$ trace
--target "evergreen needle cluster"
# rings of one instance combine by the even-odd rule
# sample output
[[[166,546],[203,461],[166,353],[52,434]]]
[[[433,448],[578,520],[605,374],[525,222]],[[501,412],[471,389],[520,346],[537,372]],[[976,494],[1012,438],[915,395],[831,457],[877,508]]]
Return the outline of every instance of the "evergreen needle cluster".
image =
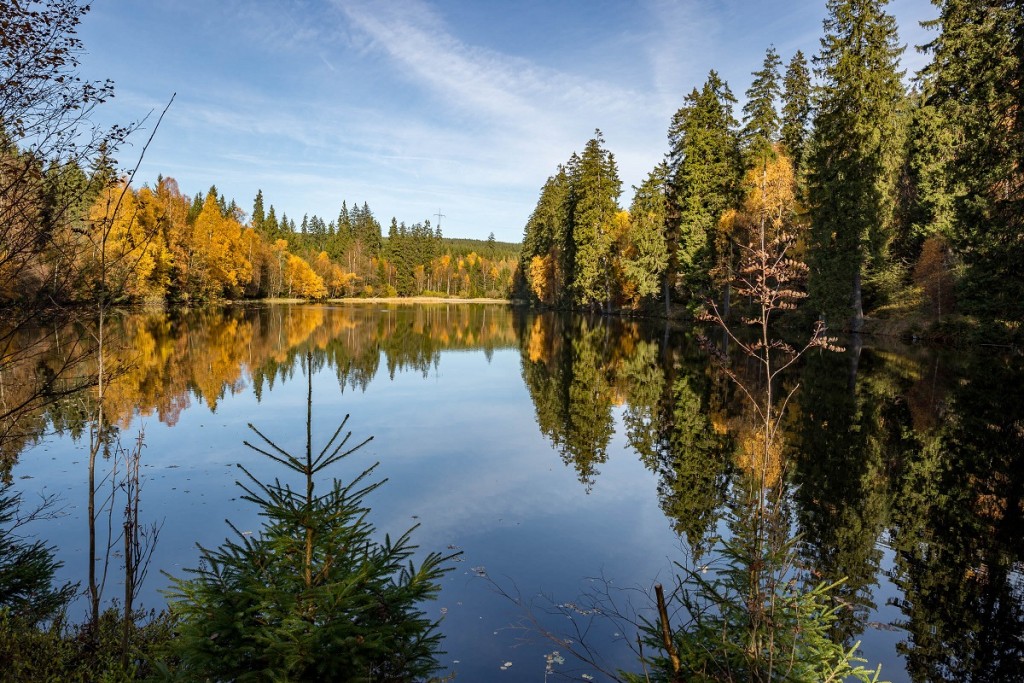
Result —
[[[304,458],[289,454],[250,424],[262,445],[245,444],[301,478],[299,489],[279,480],[264,484],[239,464],[246,477],[243,499],[257,505],[266,521],[260,532],[249,535],[232,526],[235,534],[216,549],[201,548],[200,567],[189,571],[191,578],[173,578],[168,607],[178,621],[178,635],[171,644],[179,675],[191,679],[268,681],[273,680],[396,681],[424,680],[438,668],[439,644],[438,621],[429,619],[421,605],[438,594],[440,577],[451,568],[443,565],[454,556],[430,553],[417,565],[411,560],[417,548],[411,541],[412,528],[393,541],[389,535],[380,542],[364,499],[384,481],[369,482],[376,464],[346,483],[333,478],[323,493],[317,493],[315,477],[363,446],[369,439],[347,449],[351,431],[342,436],[347,416],[317,456],[312,453],[311,423],[307,410],[307,446]]]

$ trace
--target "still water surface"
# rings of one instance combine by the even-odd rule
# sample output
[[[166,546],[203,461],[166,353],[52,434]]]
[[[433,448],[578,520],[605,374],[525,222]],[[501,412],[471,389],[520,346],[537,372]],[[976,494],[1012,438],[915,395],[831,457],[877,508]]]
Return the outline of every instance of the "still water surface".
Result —
[[[613,623],[549,611],[607,587],[619,602],[643,605],[653,582],[672,583],[674,561],[699,565],[710,560],[734,479],[749,467],[740,454],[752,422],[736,386],[686,334],[619,321],[531,314],[493,305],[359,306],[255,306],[179,314],[125,313],[106,323],[110,365],[121,370],[107,388],[103,406],[127,444],[144,431],[142,518],[163,524],[141,600],[159,609],[167,579],[156,569],[178,576],[197,562],[196,543],[216,547],[229,532],[225,518],[246,532],[260,525],[252,506],[238,499],[236,462],[263,479],[283,474],[243,444],[250,422],[289,451],[304,449],[307,379],[304,358],[312,353],[313,443],[324,443],[347,413],[354,438],[375,437],[332,472],[346,480],[379,460],[378,474],[389,481],[370,498],[377,530],[397,535],[418,523],[413,539],[425,551],[463,551],[430,614],[444,617],[445,667],[464,681],[544,681],[548,655],[560,648],[526,627],[530,614],[561,635],[590,624],[586,640],[611,667],[637,668],[635,658]],[[862,654],[891,680],[1024,680],[1024,629],[1024,364],[1019,356],[994,354],[948,356],[931,350],[850,344],[845,354],[814,354],[783,384],[798,387],[785,418],[785,445],[775,472],[790,493],[791,525],[805,542],[800,558],[824,579],[848,578],[841,595],[851,606],[836,636],[862,642]],[[80,396],[48,411],[9,470],[20,492],[59,495],[65,514],[33,530],[58,548],[63,578],[84,583],[88,562],[86,523],[87,427],[96,400]],[[567,657],[553,671],[603,677]],[[113,557],[105,597],[117,597],[118,557]],[[532,605],[529,615],[495,590],[495,585]],[[741,380],[749,369],[739,360],[733,368]]]

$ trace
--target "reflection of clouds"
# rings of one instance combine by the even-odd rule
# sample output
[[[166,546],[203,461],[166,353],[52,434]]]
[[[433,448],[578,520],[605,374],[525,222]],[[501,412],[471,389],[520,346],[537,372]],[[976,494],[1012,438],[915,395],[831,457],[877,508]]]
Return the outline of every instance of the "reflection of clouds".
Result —
[[[518,348],[496,348],[489,362],[479,350],[441,351],[438,365],[426,375],[410,366],[390,378],[382,362],[365,392],[338,392],[336,370],[328,364],[314,375],[314,448],[322,447],[346,412],[351,414],[352,445],[373,434],[372,443],[324,474],[345,480],[377,461],[381,463],[371,480],[390,479],[367,498],[378,533],[398,536],[419,521],[423,525],[411,537],[422,552],[445,551],[449,543],[465,547],[472,557],[484,557],[497,573],[516,570],[524,564],[550,574],[550,581],[574,582],[607,566],[634,581],[659,571],[676,549],[671,527],[658,508],[655,476],[644,469],[621,435],[615,437],[590,495],[537,428],[533,404],[521,378],[521,356]],[[245,477],[234,465],[240,462],[262,481],[287,476],[283,469],[243,446],[244,438],[261,445],[245,424],[252,421],[258,429],[294,455],[304,452],[306,381],[298,370],[287,380],[279,378],[257,403],[249,380],[243,393],[224,395],[213,414],[205,403],[195,400],[172,429],[152,418],[135,418],[122,431],[126,444],[144,423],[142,518],[164,523],[142,599],[147,607],[159,606],[166,580],[157,569],[179,575],[198,561],[197,543],[214,548],[232,534],[225,517],[245,532],[260,528],[256,507],[242,500],[234,482]],[[69,513],[52,525],[38,527],[39,536],[58,546],[62,580],[79,580],[87,569],[84,444],[56,438],[22,458],[14,477],[27,492],[43,486],[61,492]],[[112,575],[107,595],[117,594],[116,575]],[[453,580],[472,565],[457,565]]]

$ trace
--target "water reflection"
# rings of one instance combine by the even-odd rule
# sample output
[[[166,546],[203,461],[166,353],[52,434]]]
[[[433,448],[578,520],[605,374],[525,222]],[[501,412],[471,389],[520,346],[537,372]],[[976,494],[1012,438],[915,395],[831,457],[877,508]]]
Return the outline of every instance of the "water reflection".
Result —
[[[913,680],[1022,680],[1024,613],[1024,361],[1018,356],[960,354],[955,358],[924,350],[851,344],[846,354],[814,353],[781,381],[780,396],[799,383],[785,420],[779,447],[763,460],[746,456],[757,449],[757,425],[732,379],[686,334],[632,321],[528,313],[499,306],[465,305],[398,307],[362,306],[256,306],[166,314],[158,311],[117,314],[106,322],[106,366],[112,375],[101,400],[109,424],[125,427],[137,416],[151,416],[172,427],[199,403],[216,412],[231,398],[251,392],[257,402],[299,373],[299,357],[309,350],[314,373],[331,372],[343,392],[364,393],[375,379],[436,375],[447,351],[518,352],[522,380],[536,423],[516,427],[539,430],[581,489],[596,497],[623,484],[609,475],[618,460],[632,457],[651,472],[665,526],[683,537],[698,563],[728,526],[722,519],[741,516],[743,481],[754,478],[781,492],[779,527],[799,532],[798,561],[826,583],[846,578],[837,599],[847,606],[832,635],[845,643],[861,637],[891,648],[898,640],[903,661],[886,660],[885,676],[899,681],[902,666]],[[57,433],[77,439],[87,434],[99,400],[96,390],[71,392],[96,374],[95,322],[75,321],[15,338],[0,365],[2,473],[8,479],[23,448]],[[754,386],[757,368],[734,358],[730,371]],[[47,401],[30,402],[42,386],[50,392]],[[429,406],[428,387],[418,400]],[[865,649],[870,660],[887,658]]]
[[[510,308],[498,306],[451,305],[406,307],[324,306],[259,306],[193,310],[170,314],[158,311],[112,313],[104,322],[104,354],[97,353],[98,327],[96,320],[79,320],[56,329],[23,331],[13,340],[13,348],[33,352],[8,353],[0,365],[0,396],[6,408],[25,404],[27,409],[11,413],[0,427],[0,469],[7,477],[19,452],[46,434],[84,434],[91,416],[97,414],[98,390],[94,381],[102,357],[109,379],[103,390],[103,408],[108,424],[125,425],[138,416],[155,416],[162,423],[173,427],[193,401],[206,404],[214,413],[223,397],[244,392],[250,382],[257,399],[276,382],[291,380],[302,352],[313,350],[315,368],[334,367],[342,389],[364,389],[383,364],[390,376],[410,368],[426,375],[436,366],[441,350],[510,348],[516,344]],[[42,393],[46,400],[28,400]]]

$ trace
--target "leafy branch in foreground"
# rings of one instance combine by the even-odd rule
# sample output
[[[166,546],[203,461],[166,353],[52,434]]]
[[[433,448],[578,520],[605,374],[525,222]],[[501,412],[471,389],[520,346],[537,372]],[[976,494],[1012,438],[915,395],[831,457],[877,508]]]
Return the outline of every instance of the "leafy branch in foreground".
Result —
[[[171,651],[179,660],[179,676],[223,680],[411,681],[424,679],[436,671],[441,635],[419,605],[437,596],[439,578],[451,568],[443,566],[455,555],[428,554],[417,568],[410,559],[418,547],[410,543],[412,528],[394,540],[377,541],[364,498],[387,480],[369,483],[375,464],[345,484],[334,478],[325,494],[315,494],[315,476],[355,452],[371,439],[348,448],[351,432],[342,435],[348,416],[317,455],[312,449],[311,380],[307,404],[307,439],[305,457],[294,456],[251,425],[262,443],[245,445],[302,477],[302,488],[296,489],[277,479],[265,485],[239,464],[249,481],[239,484],[244,499],[257,505],[266,521],[261,531],[251,536],[238,530],[217,549],[201,548],[200,568],[189,570],[192,579],[175,578],[169,595],[171,612],[179,619],[179,631]],[[307,354],[307,373],[313,374]]]

